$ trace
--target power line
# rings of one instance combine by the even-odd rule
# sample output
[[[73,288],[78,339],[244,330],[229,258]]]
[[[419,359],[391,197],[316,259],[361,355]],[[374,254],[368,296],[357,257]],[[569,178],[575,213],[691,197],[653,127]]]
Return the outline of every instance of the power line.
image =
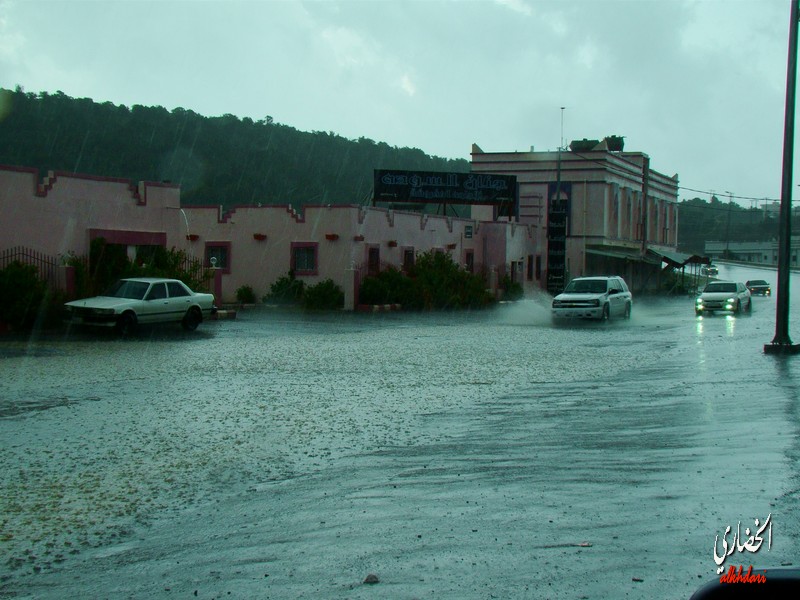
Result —
[[[777,199],[765,197],[755,197],[732,195],[732,199],[747,200],[761,202],[780,202],[780,199]],[[701,190],[682,186],[678,186],[679,190],[689,191],[697,193],[706,194],[712,196],[719,196],[719,192],[706,190]],[[792,202],[797,202],[797,200],[792,200]]]

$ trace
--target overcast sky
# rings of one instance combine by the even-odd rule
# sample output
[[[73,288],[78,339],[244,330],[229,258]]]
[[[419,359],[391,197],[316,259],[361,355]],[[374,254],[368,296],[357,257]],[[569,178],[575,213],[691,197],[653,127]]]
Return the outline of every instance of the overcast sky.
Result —
[[[709,196],[692,190],[713,191],[726,199],[729,191],[747,207],[753,198],[780,198],[790,0],[378,0],[282,1],[0,0],[0,87],[53,92],[130,106],[137,104],[187,108],[206,116],[272,117],[277,122],[305,131],[329,131],[351,139],[366,137],[400,147],[415,147],[436,156],[469,159],[472,142],[486,151],[556,150],[560,141],[563,105],[563,140],[625,135],[625,149],[647,153],[655,170],[680,177],[680,199]]]

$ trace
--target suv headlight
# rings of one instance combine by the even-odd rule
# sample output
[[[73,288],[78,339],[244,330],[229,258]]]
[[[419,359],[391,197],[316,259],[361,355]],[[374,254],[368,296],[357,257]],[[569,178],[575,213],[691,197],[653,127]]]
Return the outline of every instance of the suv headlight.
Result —
[[[697,298],[696,303],[698,305],[702,305],[704,303],[702,298]]]
[[[592,299],[590,303],[591,305],[596,307],[600,306],[600,303],[599,299]]]

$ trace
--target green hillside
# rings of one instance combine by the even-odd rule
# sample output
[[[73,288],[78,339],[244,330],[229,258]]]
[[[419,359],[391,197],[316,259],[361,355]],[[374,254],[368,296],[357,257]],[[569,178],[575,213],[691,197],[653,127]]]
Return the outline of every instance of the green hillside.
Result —
[[[469,162],[428,156],[419,149],[393,147],[364,137],[354,141],[330,132],[302,132],[267,118],[258,121],[234,116],[206,117],[180,107],[168,112],[164,107],[126,106],[84,98],[74,99],[60,92],[36,94],[17,90],[0,89],[0,164],[34,167],[45,173],[49,170],[153,181],[170,181],[181,185],[184,204],[310,204],[362,203],[371,197],[373,169],[396,169],[469,172]]]

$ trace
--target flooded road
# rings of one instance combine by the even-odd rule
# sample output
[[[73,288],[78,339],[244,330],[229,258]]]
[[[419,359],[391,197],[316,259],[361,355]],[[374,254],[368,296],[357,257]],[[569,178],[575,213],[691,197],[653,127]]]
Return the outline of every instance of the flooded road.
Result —
[[[74,333],[0,342],[0,544],[0,595],[24,598],[224,598],[687,598],[700,584],[715,577],[714,540],[731,527],[772,516],[772,547],[730,556],[726,565],[776,566],[797,561],[794,540],[798,538],[799,357],[764,356],[762,349],[774,336],[775,298],[755,298],[752,316],[695,317],[692,299],[636,300],[631,321],[552,327],[547,299],[529,300],[483,313],[423,315],[307,315],[266,310],[244,311],[237,320],[208,323],[192,334],[169,328],[143,330],[131,339]],[[777,280],[774,273],[722,266],[720,278]],[[799,291],[792,296],[793,315],[800,314]],[[372,573],[379,583],[362,583]]]

